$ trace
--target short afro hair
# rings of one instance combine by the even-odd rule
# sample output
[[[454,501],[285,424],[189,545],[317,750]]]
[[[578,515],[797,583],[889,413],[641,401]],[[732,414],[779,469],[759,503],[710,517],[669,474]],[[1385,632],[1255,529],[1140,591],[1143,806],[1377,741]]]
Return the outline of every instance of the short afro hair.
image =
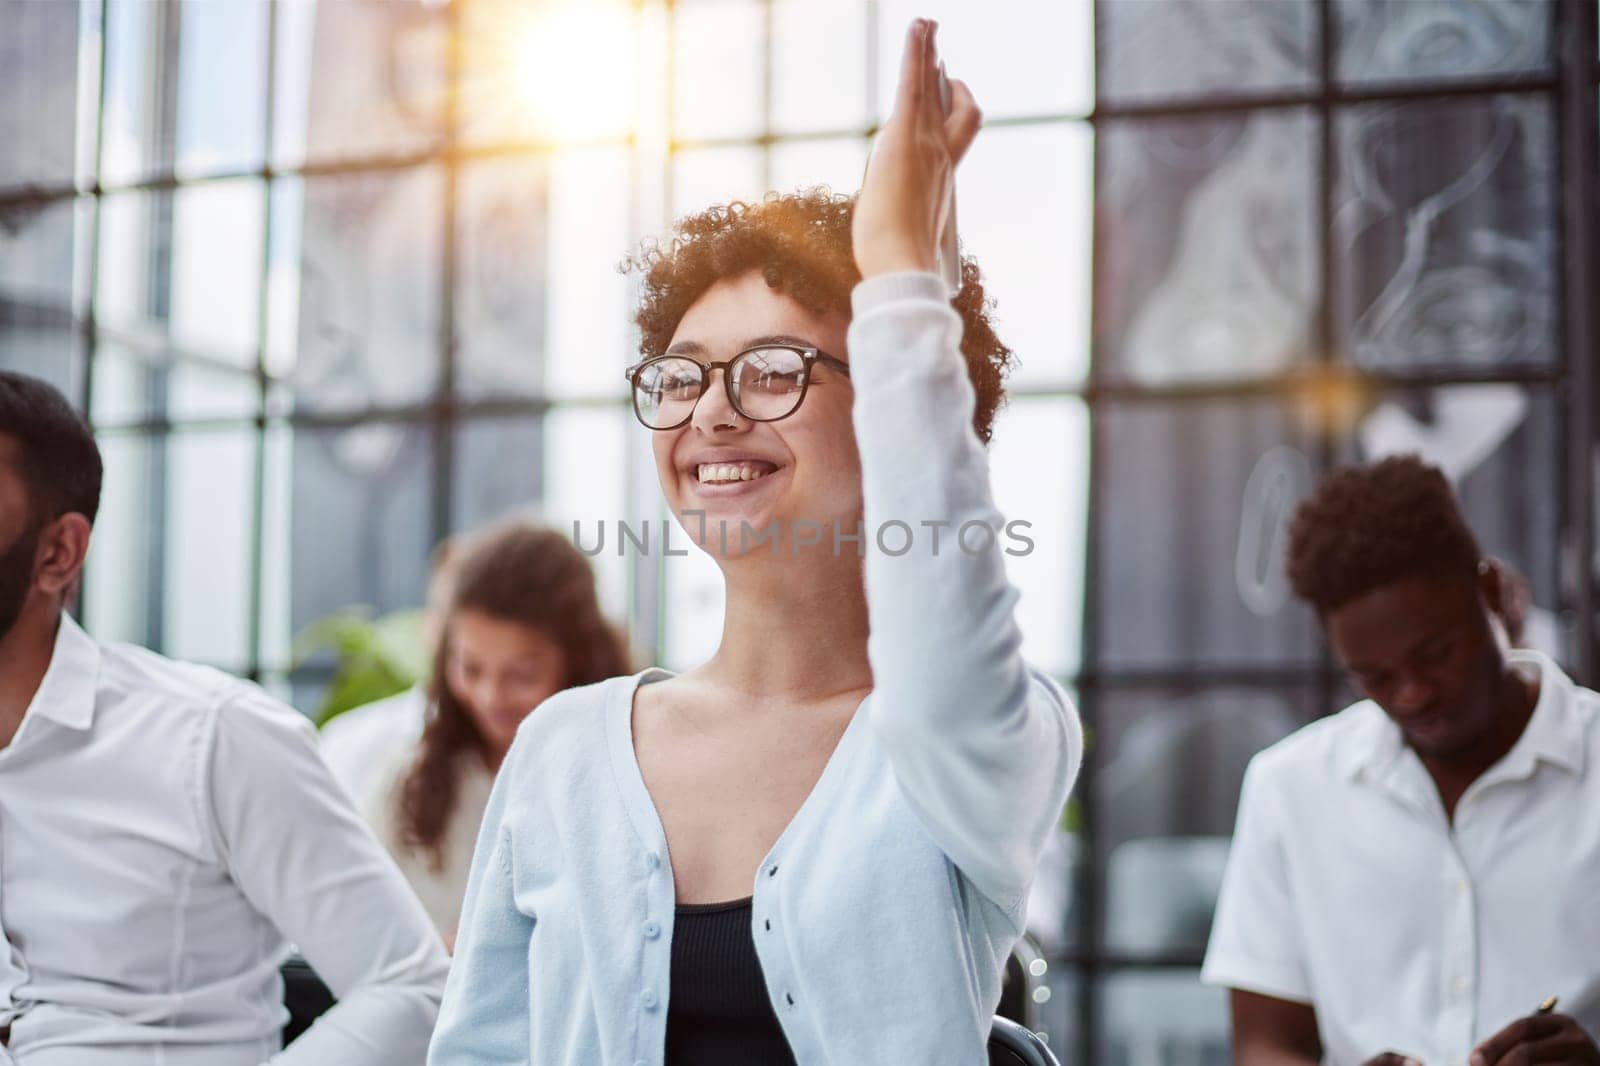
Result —
[[[12,465],[27,491],[30,526],[38,526],[71,512],[82,514],[92,525],[98,513],[103,475],[102,458],[89,425],[56,388],[41,379],[10,371],[0,371],[0,439],[13,442]]]
[[[1465,521],[1452,488],[1442,472],[1414,455],[1390,457],[1370,465],[1345,467],[1327,474],[1312,497],[1298,507],[1290,529],[1288,575],[1295,593],[1324,615],[1375,589],[1410,577],[1474,577],[1482,556],[1478,542]]]
[[[786,194],[770,193],[758,203],[735,201],[678,219],[666,244],[648,242],[624,261],[623,268],[643,274],[642,294],[635,318],[640,331],[640,353],[647,358],[662,354],[686,311],[716,282],[758,270],[767,284],[816,314],[851,313],[851,291],[860,278],[852,252],[851,229],[855,198],[817,187]],[[996,336],[976,261],[962,257],[962,287],[952,303],[963,322],[961,349],[976,396],[973,425],[979,440],[989,442],[995,414],[1004,399],[1003,379],[1015,361],[1013,354]]]

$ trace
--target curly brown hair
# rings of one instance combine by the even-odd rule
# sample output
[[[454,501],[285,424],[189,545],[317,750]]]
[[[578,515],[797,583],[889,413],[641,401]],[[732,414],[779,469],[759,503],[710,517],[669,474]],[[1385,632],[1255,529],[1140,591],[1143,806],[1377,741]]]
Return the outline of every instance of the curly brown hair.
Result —
[[[452,554],[453,582],[444,624],[436,641],[428,698],[432,712],[419,741],[416,756],[396,788],[400,842],[424,854],[435,871],[443,866],[443,836],[454,812],[459,790],[458,761],[465,753],[484,751],[484,742],[466,709],[444,680],[451,621],[463,609],[473,609],[499,619],[533,627],[551,638],[561,649],[565,671],[562,688],[576,687],[629,672],[627,642],[602,614],[589,561],[562,533],[522,520],[512,520],[485,529]]]
[[[1483,552],[1462,514],[1452,488],[1441,471],[1413,455],[1390,457],[1371,465],[1342,467],[1326,475],[1313,495],[1299,506],[1291,523],[1288,553],[1288,576],[1295,593],[1323,615],[1377,588],[1412,576],[1474,578]]]
[[[634,319],[640,331],[640,351],[646,358],[663,354],[685,312],[716,282],[758,270],[766,283],[814,313],[851,313],[851,290],[861,279],[852,253],[851,229],[855,198],[817,187],[784,194],[770,193],[758,203],[735,201],[678,219],[666,244],[649,240],[623,262],[623,269],[643,274],[642,294]],[[985,296],[980,269],[973,258],[962,257],[962,286],[952,305],[964,323],[960,347],[977,397],[972,423],[980,441],[989,442],[995,414],[1004,399],[1003,379],[1015,362],[1014,353],[997,338],[991,318],[994,303]]]

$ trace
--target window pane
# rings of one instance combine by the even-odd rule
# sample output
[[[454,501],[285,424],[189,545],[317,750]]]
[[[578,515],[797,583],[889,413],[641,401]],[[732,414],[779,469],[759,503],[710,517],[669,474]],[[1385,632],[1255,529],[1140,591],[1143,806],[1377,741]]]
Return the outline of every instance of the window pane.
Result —
[[[802,132],[818,130],[847,130],[864,126],[868,119],[867,96],[867,31],[870,11],[861,0],[776,0],[772,7],[773,32],[772,89],[773,129],[778,132]]]
[[[260,3],[205,4],[151,3],[146,0],[109,0],[104,173],[109,182],[129,182],[175,168],[184,173],[232,171],[259,166],[263,155],[268,5]]]
[[[454,455],[452,525],[457,530],[471,530],[516,510],[532,510],[541,496],[543,436],[539,418],[535,416],[510,417],[471,417],[456,425],[456,451]]]
[[[293,373],[298,345],[305,183],[297,179],[279,179],[271,182],[269,194],[272,202],[271,230],[268,235],[266,348],[263,353],[265,371],[272,382],[286,381]]]
[[[701,211],[713,204],[724,204],[733,199],[758,200],[764,192],[760,149],[747,147],[723,148],[685,151],[674,157],[672,173],[672,213],[675,218]]]
[[[1097,859],[1104,876],[1103,944],[1119,956],[1191,952],[1198,956],[1205,948],[1236,816],[1240,784],[1249,758],[1314,718],[1321,709],[1314,689],[1227,688],[1118,688],[1098,696],[1093,758]]]
[[[0,209],[0,367],[44,378],[62,390],[75,405],[81,402],[83,365],[81,346],[74,320],[74,308],[82,296],[76,292],[78,276],[84,271],[87,204],[69,199],[27,203]]]
[[[672,135],[679,139],[749,136],[763,132],[763,66],[766,54],[763,5],[755,0],[686,0],[673,7],[673,96]]]
[[[100,332],[94,391],[95,418],[112,423],[163,417],[249,417],[256,409],[255,369],[264,210],[263,184],[255,180],[233,180],[185,187],[175,191],[142,191],[107,195],[102,199],[97,316]]]
[[[1520,571],[1529,582],[1532,603],[1523,642],[1561,661],[1569,650],[1567,636],[1557,618],[1563,608],[1557,547],[1561,542],[1561,488],[1559,462],[1563,449],[1561,406],[1549,390],[1498,384],[1388,393],[1378,399],[1355,430],[1355,457],[1368,462],[1393,454],[1418,454],[1443,470],[1457,488],[1467,519],[1485,552],[1500,557]]]
[[[457,251],[454,312],[457,341],[455,377],[458,393],[469,397],[537,394],[541,382],[546,318],[547,170],[541,159],[492,160],[463,167],[458,180]]]
[[[252,602],[252,566],[256,492],[256,435],[252,429],[216,432],[182,431],[168,436],[164,464],[165,521],[163,533],[162,651],[175,657],[243,672],[251,662],[249,619]]]
[[[1156,385],[1202,379],[1266,376],[1304,359],[1318,305],[1319,248],[1316,240],[1315,125],[1308,112],[1275,112],[1109,123],[1102,132],[1097,212],[1097,369],[1103,374]]]
[[[627,135],[632,117],[635,72],[639,70],[633,13],[619,0],[566,0],[532,5],[522,0],[477,0],[462,7],[462,76],[459,113],[462,139],[470,143],[620,137]]]
[[[176,5],[147,3],[143,0],[106,0],[105,95],[103,121],[102,180],[108,183],[129,182],[172,165],[173,146],[170,128],[163,135],[158,124],[164,117],[170,120],[171,101],[163,102],[157,79],[164,70],[164,55],[176,47]]]
[[[1552,57],[1552,21],[1558,6],[1542,0],[1334,0],[1337,35],[1337,77],[1349,83],[1454,79],[1466,77],[1548,71]]]
[[[1070,384],[1082,379],[1088,362],[1091,239],[1092,131],[1085,123],[1062,123],[1031,127],[989,130],[980,135],[958,173],[958,233],[963,254],[974,255],[982,269],[986,295],[997,303],[993,313],[998,337],[1015,351],[1018,364],[1009,380],[1012,387]]]
[[[257,348],[265,199],[263,184],[255,179],[209,183],[180,189],[174,201],[170,328],[173,343],[180,349],[213,354],[237,366],[253,367]]]
[[[1198,0],[1102,0],[1095,6],[1099,85],[1102,101],[1130,102],[1144,99],[1199,95],[1235,95],[1240,93],[1310,91],[1317,79],[1319,4],[1273,0],[1229,0],[1223,3]]]
[[[265,432],[262,494],[260,503],[262,518],[262,546],[259,657],[264,670],[285,672],[290,666],[292,629],[291,615],[294,465],[294,433],[287,425],[270,423]]]
[[[995,503],[1008,522],[1027,522],[999,541],[1002,550],[1026,553],[1004,557],[1009,580],[1022,592],[1016,615],[1024,636],[1023,653],[1030,663],[1052,674],[1064,676],[1076,672],[1080,662],[1084,579],[1083,567],[1088,475],[1088,416],[1081,400],[1063,398],[1013,400],[998,416],[989,456]]]
[[[770,158],[772,188],[786,192],[824,184],[834,193],[853,194],[859,189],[866,164],[869,146],[867,140],[857,137],[785,142],[772,146]]]
[[[630,164],[627,150],[607,148],[563,151],[550,156],[548,244],[548,264],[543,268],[548,287],[546,388],[556,396],[620,396],[625,391],[621,372],[633,359],[630,279],[618,271],[618,263],[637,241],[630,209]]]
[[[260,167],[264,154],[267,36],[270,5],[258,2],[241,3],[187,3],[181,5],[177,143],[177,168],[183,173],[212,173]]]
[[[99,443],[104,467],[102,495],[84,575],[85,627],[101,641],[125,641],[158,648],[160,639],[159,610],[152,593],[156,562],[162,558],[160,504],[157,492],[163,460],[163,438],[121,434],[100,436]]]
[[[77,122],[81,92],[79,64],[80,5],[68,2],[47,3],[9,0],[0,6],[0,19],[7,29],[0,36],[0,143],[7,145],[0,157],[0,187],[68,185],[74,181]],[[98,14],[92,8],[83,14],[91,18]]]
[[[444,192],[441,171],[431,166],[393,172],[305,179],[298,324],[298,358],[291,377],[297,406],[319,410],[348,409],[417,403],[436,389],[440,358],[441,212]]]
[[[424,0],[358,0],[354,2],[277,4],[279,23],[276,73],[275,160],[280,167],[311,160],[401,155],[429,150],[442,142],[442,118],[446,99],[448,6]]]
[[[264,207],[261,183],[252,179],[191,186],[176,191],[136,192],[107,195],[102,202],[98,320],[109,335],[153,354],[196,356],[239,367],[253,367],[256,344]]]
[[[1189,1066],[1230,1066],[1227,990],[1201,985],[1198,971],[1117,972],[1101,982],[1102,1011],[1101,1030],[1103,1044],[1094,1059],[1101,1066],[1139,1066],[1156,1063]]]
[[[419,423],[372,422],[349,428],[295,428],[292,433],[289,554],[274,561],[289,568],[289,575],[268,575],[275,580],[285,580],[290,592],[288,619],[293,633],[312,621],[351,605],[369,605],[381,613],[422,602],[432,541],[432,486],[436,448],[430,427]],[[268,503],[282,502],[271,494]]]
[[[1336,125],[1338,164],[1335,190],[1338,206],[1332,233],[1338,273],[1333,293],[1338,347],[1363,366],[1397,369],[1431,366],[1466,368],[1549,362],[1556,357],[1554,150],[1548,100],[1533,96],[1507,96],[1447,101],[1364,105],[1339,115]]]
[[[1259,400],[1223,400],[1188,403],[1113,404],[1104,409],[1097,441],[1101,449],[1096,604],[1101,665],[1108,669],[1188,665],[1277,665],[1315,662],[1316,647],[1312,613],[1292,598],[1284,569],[1288,522],[1298,501],[1310,492],[1313,477],[1309,446],[1299,439],[1287,410]]]
[[[1088,114],[1093,102],[1093,32],[1090,0],[995,0],[980,4],[959,0],[880,0],[876,100],[879,118],[887,116],[892,109],[907,28],[913,17],[930,17],[940,22],[937,43],[951,76],[967,82],[986,118],[1049,114]]]

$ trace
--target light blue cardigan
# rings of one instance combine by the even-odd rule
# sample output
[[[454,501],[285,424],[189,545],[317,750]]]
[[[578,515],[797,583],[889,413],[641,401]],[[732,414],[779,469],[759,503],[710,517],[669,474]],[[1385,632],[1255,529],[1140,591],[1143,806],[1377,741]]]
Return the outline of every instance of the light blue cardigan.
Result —
[[[800,1066],[980,1065],[1005,959],[1019,933],[1039,851],[1078,771],[1083,741],[1075,712],[1056,683],[1025,666],[1000,550],[967,555],[953,539],[962,522],[1002,523],[991,499],[985,452],[970,426],[974,397],[958,348],[962,328],[935,275],[899,274],[866,281],[856,288],[849,342],[868,531],[866,573],[874,689],[855,714],[813,790],[758,869],[753,886],[754,936],[769,995]],[[449,981],[428,1061],[433,1066],[659,1066],[663,1059],[675,894],[664,834],[633,754],[630,714],[635,687],[668,675],[648,671],[559,694],[527,719],[499,775],[478,841]],[[871,532],[895,518],[915,531],[912,550],[896,558],[876,549]],[[922,521],[947,520],[936,554]],[[885,543],[897,550],[905,536],[891,529]]]

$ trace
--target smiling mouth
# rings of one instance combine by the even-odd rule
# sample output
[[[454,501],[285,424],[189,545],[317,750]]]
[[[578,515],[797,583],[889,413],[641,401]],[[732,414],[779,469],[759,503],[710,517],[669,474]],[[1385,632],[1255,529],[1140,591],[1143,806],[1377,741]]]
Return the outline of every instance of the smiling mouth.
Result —
[[[776,464],[759,460],[750,460],[730,463],[710,463],[698,465],[695,469],[696,480],[701,484],[709,485],[734,483],[757,480],[775,472],[778,468]]]

